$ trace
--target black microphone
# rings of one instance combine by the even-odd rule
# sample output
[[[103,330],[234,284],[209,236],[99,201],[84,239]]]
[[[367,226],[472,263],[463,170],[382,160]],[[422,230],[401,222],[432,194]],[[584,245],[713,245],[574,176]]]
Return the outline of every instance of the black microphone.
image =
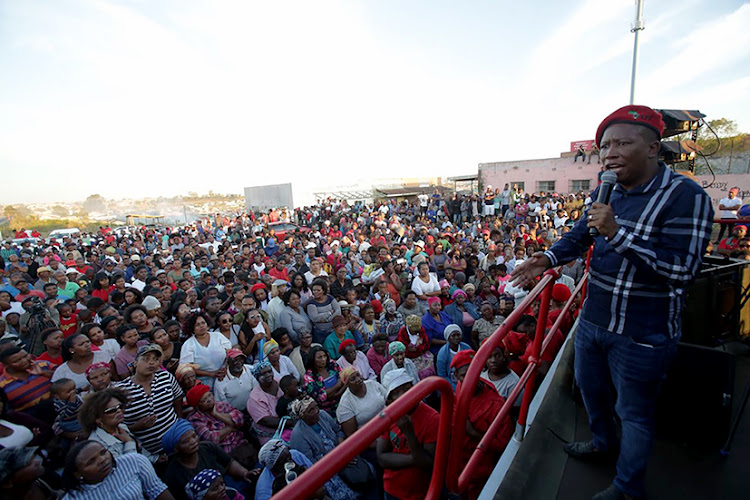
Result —
[[[604,204],[608,204],[613,190],[617,180],[617,174],[611,171],[604,171],[601,176],[601,182],[596,202]],[[593,238],[599,235],[598,230],[594,227],[589,227],[589,233]]]

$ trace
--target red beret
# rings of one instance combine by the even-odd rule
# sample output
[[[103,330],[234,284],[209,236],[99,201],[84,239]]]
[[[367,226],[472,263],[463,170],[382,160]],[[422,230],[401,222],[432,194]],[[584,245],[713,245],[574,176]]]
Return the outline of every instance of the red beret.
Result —
[[[457,369],[465,365],[468,365],[473,359],[475,355],[475,350],[464,350],[458,352],[453,358],[450,365],[450,368]]]
[[[382,313],[383,309],[382,303],[379,300],[375,299],[371,301],[371,304],[375,313],[375,314],[379,315]]]
[[[343,354],[344,350],[350,345],[357,347],[356,346],[356,342],[352,339],[346,339],[340,343],[338,350],[339,354]]]
[[[201,383],[197,383],[186,393],[186,399],[189,406],[195,408],[202,397],[202,396],[211,391],[210,390],[209,386]]]
[[[645,126],[655,131],[660,139],[665,128],[665,124],[661,114],[646,106],[633,105],[629,105],[618,109],[604,119],[599,126],[596,133],[596,145],[600,146],[603,135],[605,131],[610,125],[618,123],[633,124]]]
[[[571,292],[569,288],[565,285],[560,283],[558,283],[553,286],[552,295],[552,299],[557,302],[567,302],[571,296]]]
[[[264,289],[265,291],[266,287],[265,284],[261,283],[257,283],[253,285],[252,284],[251,290],[250,288],[251,293],[259,289]]]
[[[519,355],[524,353],[529,340],[527,336],[519,332],[514,331],[510,331],[507,335],[503,340],[504,345],[509,354]]]

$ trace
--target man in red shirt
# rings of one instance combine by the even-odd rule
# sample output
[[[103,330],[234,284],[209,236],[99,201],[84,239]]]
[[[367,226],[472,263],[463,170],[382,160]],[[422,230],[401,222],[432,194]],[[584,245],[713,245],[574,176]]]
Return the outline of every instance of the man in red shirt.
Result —
[[[274,266],[268,270],[268,274],[277,279],[283,280],[289,282],[290,278],[286,266],[286,262],[284,257],[280,256],[276,261]]]
[[[430,484],[439,426],[439,414],[423,402],[419,402],[413,411],[400,419],[391,428],[388,433],[382,435],[377,441],[377,458],[384,471],[384,487],[387,499],[414,500],[423,500],[426,496]],[[389,405],[405,394],[413,385],[412,378],[402,368],[388,372],[384,378],[383,383],[387,391],[386,404]]]
[[[21,302],[27,298],[33,296],[43,299],[46,297],[42,291],[30,289],[29,284],[25,277],[19,274],[20,275],[15,275],[11,278],[15,281],[14,285],[19,291],[15,298],[16,301]]]
[[[732,235],[720,241],[717,250],[719,254],[726,255],[731,255],[739,251],[739,242],[747,235],[747,227],[744,225],[737,225],[733,228]]]

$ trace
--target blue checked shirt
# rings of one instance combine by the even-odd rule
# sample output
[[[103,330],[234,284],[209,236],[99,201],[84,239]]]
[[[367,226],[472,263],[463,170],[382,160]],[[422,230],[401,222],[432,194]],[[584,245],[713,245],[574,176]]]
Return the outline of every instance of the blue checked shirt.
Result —
[[[586,213],[576,225],[545,253],[554,266],[568,262],[582,255],[593,242],[594,249],[590,267],[589,287],[582,314],[584,319],[611,332],[628,336],[637,339],[655,335],[663,335],[669,338],[679,338],[681,331],[681,315],[684,304],[685,290],[697,274],[711,233],[713,214],[710,198],[704,190],[687,177],[676,174],[661,164],[657,174],[649,183],[626,191],[617,183],[609,200],[620,228],[611,239],[601,236],[593,238],[589,235]],[[590,197],[596,201],[598,188]]]

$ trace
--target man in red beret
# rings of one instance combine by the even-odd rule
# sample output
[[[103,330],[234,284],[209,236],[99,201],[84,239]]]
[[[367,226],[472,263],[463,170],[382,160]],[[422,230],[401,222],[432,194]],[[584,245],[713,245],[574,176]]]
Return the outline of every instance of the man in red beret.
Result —
[[[616,173],[617,181],[608,204],[593,203],[578,223],[546,252],[537,253],[513,270],[512,277],[517,287],[525,285],[551,267],[561,265],[579,257],[594,243],[594,249],[590,267],[589,292],[576,330],[575,347],[575,373],[589,417],[593,440],[566,445],[565,451],[575,458],[603,461],[617,458],[617,473],[612,485],[595,496],[595,500],[638,498],[645,495],[644,478],[654,434],[654,406],[661,382],[674,355],[681,332],[681,317],[686,289],[697,273],[711,233],[713,211],[710,199],[704,190],[689,178],[674,173],[658,159],[664,122],[660,114],[649,107],[629,105],[617,110],[603,120],[595,136],[605,170]],[[617,440],[615,410],[622,423],[622,441]],[[610,387],[610,379],[616,388],[616,407]],[[595,238],[589,234],[590,227],[598,230]],[[598,188],[590,197],[598,199]]]

